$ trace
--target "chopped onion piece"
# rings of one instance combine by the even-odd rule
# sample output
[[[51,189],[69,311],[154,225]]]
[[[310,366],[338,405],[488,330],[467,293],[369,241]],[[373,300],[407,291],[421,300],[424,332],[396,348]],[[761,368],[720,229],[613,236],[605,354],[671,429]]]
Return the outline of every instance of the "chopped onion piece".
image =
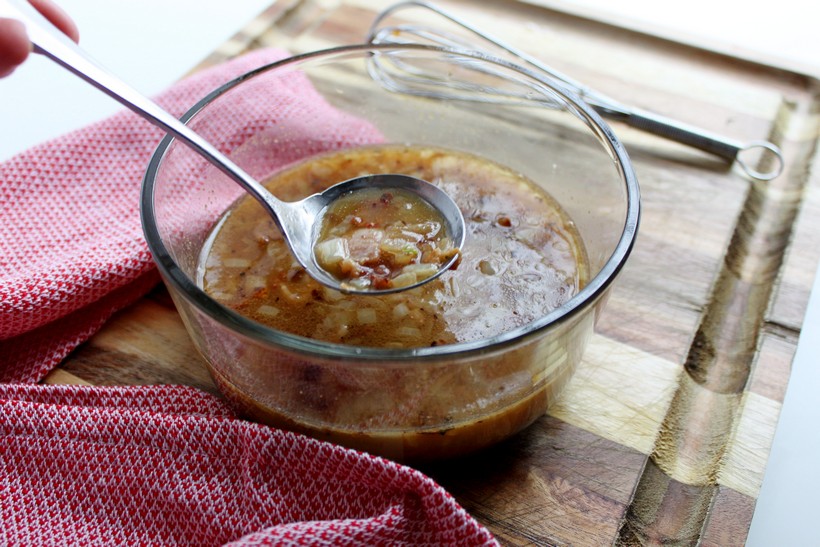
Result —
[[[297,302],[302,300],[302,296],[293,292],[285,285],[279,285],[281,292],[286,299],[292,302]]]
[[[414,224],[410,224],[403,227],[403,231],[420,235],[426,238],[433,238],[438,235],[442,228],[441,222],[429,221],[424,223]]]
[[[323,287],[324,291],[324,299],[330,302],[337,302],[343,299],[344,295],[339,291],[332,289],[328,287]]]
[[[400,288],[409,286],[415,284],[417,281],[417,277],[415,273],[411,272],[407,272],[398,275],[390,281],[394,288]]]
[[[322,325],[325,328],[331,330],[338,330],[345,326],[347,326],[351,319],[351,315],[347,312],[342,311],[340,312],[332,313],[324,318]]]
[[[438,272],[439,268],[436,264],[423,263],[419,264],[411,264],[404,267],[401,274],[408,273],[413,273],[418,280],[424,279],[433,275]]]
[[[274,317],[281,313],[279,309],[271,305],[263,304],[257,308],[257,313],[264,316],[269,317]]]
[[[266,278],[262,276],[254,275],[249,275],[245,277],[245,287],[247,292],[252,293],[257,290],[266,288],[267,284]]]
[[[353,278],[348,281],[341,284],[342,288],[349,288],[359,290],[364,290],[370,287],[371,281],[366,278],[360,277],[358,278]]]
[[[315,247],[315,252],[317,260],[322,267],[326,269],[330,268],[338,264],[349,256],[349,250],[347,240],[337,237],[318,243]]]
[[[377,322],[377,317],[376,310],[369,308],[364,308],[356,311],[357,319],[360,324],[373,324]]]
[[[410,310],[408,306],[403,302],[401,302],[394,307],[392,313],[394,318],[399,319],[406,317]]]
[[[226,258],[223,262],[223,266],[231,268],[247,268],[251,266],[251,262],[249,259],[239,258]]]
[[[417,260],[420,254],[419,250],[414,243],[405,239],[397,238],[388,238],[381,241],[380,249],[387,254],[391,255],[393,264],[399,266],[403,266],[411,263]]]
[[[400,336],[412,337],[416,338],[421,336],[421,330],[415,327],[403,326],[398,328],[396,332]]]

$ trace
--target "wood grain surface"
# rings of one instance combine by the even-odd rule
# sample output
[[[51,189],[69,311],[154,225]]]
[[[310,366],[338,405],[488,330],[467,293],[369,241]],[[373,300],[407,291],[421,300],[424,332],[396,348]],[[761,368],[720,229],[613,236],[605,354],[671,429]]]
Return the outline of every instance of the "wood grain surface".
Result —
[[[612,126],[634,160],[642,190],[643,216],[637,245],[615,288],[578,373],[551,412],[518,436],[474,456],[425,468],[506,545],[600,545],[604,544],[743,545],[753,513],[820,252],[820,182],[814,166],[818,133],[817,82],[805,76],[742,61],[524,3],[508,1],[479,3],[448,1],[440,4],[545,60],[554,67],[618,99],[741,141],[769,139],[784,148],[787,170],[771,183],[750,182],[738,170],[708,155],[617,124]],[[165,290],[161,287],[110,321],[96,336],[76,351],[47,381],[63,383],[85,382],[97,385],[181,383],[217,393]],[[362,42],[375,13],[389,2],[356,0],[280,0],[206,60],[196,70],[257,47],[282,46],[296,53],[334,45]]]

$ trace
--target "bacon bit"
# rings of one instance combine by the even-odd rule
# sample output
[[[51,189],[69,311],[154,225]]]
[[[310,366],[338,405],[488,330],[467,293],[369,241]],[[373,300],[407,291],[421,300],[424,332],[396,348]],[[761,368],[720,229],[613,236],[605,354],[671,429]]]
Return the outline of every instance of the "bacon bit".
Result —
[[[286,277],[287,281],[290,282],[298,281],[301,276],[305,271],[301,266],[297,267],[293,267],[287,272]]]
[[[462,260],[463,255],[461,253],[458,249],[451,249],[445,253],[445,262],[451,258],[453,254],[457,255],[456,259],[450,267],[449,270],[457,270]]]
[[[390,279],[383,277],[375,276],[371,276],[371,285],[374,289],[379,290],[384,290],[392,287],[394,283]]]
[[[346,278],[351,278],[355,276],[361,272],[361,268],[359,266],[349,259],[345,259],[340,262],[339,267],[339,271],[342,276]]]
[[[261,288],[254,292],[253,294],[253,298],[263,300],[267,300],[269,296],[270,292],[268,288],[264,287],[266,288]]]

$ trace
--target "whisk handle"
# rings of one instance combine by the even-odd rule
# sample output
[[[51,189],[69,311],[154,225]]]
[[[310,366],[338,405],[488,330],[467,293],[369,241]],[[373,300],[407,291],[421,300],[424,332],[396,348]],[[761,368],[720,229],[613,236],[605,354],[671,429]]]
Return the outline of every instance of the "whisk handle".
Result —
[[[600,112],[605,116],[616,119],[640,130],[702,150],[731,162],[737,161],[740,166],[747,174],[756,179],[765,181],[774,179],[782,172],[784,161],[782,153],[778,147],[767,141],[757,141],[742,143],[726,138],[660,115],[638,109],[631,109],[623,112],[606,111]],[[750,164],[743,158],[738,156],[741,152],[759,147],[770,156],[761,163],[766,166],[764,170]]]
[[[731,162],[735,160],[743,145],[720,136],[711,134],[701,129],[649,112],[632,109],[623,121],[631,126],[649,133],[693,147],[712,154]]]

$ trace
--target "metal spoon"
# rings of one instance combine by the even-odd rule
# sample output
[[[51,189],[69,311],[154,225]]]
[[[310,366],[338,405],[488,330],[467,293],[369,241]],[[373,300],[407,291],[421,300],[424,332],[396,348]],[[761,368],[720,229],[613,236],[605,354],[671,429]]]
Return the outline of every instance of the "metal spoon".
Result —
[[[329,204],[343,195],[365,188],[401,189],[415,193],[424,199],[442,214],[453,245],[460,249],[464,243],[465,225],[462,214],[451,198],[439,188],[425,181],[410,176],[393,174],[368,175],[338,183],[323,192],[295,202],[284,202],[276,198],[263,186],[204,139],[151,100],[118,79],[92,59],[25,0],[0,0],[0,17],[15,18],[23,23],[36,52],[42,53],[66,69],[107,94],[147,120],[185,143],[232,179],[259,201],[274,218],[293,254],[309,275],[322,284],[346,293],[363,294],[382,294],[410,289],[436,278],[452,266],[458,256],[441,265],[437,273],[408,286],[378,290],[343,287],[340,281],[319,266],[314,255],[315,240],[318,233],[318,219]]]

